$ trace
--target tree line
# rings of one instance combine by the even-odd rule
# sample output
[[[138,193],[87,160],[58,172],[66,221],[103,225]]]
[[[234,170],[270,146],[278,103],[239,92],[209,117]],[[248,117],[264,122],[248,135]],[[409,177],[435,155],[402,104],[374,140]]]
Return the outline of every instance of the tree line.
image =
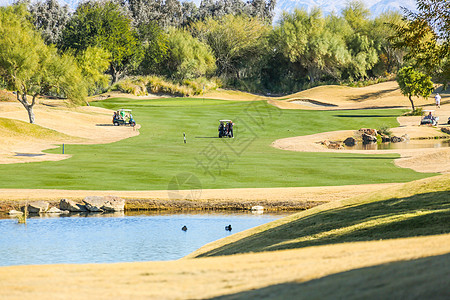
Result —
[[[283,93],[297,91],[317,84],[350,82],[389,76],[406,64],[413,66],[446,83],[449,77],[449,3],[444,0],[418,0],[418,12],[388,12],[373,18],[362,2],[350,2],[340,14],[323,15],[319,8],[308,12],[300,9],[285,14],[272,26],[275,0],[203,0],[198,7],[193,3],[174,0],[89,0],[81,2],[74,13],[54,0],[32,3],[24,1],[0,9],[0,49],[9,49],[0,53],[1,84],[18,91],[18,99],[27,107],[26,95],[51,94],[81,101],[86,95],[96,93],[126,76],[157,75],[176,81],[201,77],[219,77],[225,86],[251,91]]]

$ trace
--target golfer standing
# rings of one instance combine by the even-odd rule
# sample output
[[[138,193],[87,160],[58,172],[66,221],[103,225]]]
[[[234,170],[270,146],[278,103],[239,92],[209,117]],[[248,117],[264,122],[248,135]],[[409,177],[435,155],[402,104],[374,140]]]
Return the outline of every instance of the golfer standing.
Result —
[[[436,107],[439,108],[440,108],[441,95],[440,97],[439,93],[436,93],[435,97]]]

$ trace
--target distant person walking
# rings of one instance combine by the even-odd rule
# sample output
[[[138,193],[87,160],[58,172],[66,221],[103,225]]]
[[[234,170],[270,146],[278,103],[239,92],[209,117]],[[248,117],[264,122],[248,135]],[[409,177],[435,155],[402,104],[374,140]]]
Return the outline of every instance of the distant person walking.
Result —
[[[439,108],[440,108],[441,96],[440,97],[439,93],[436,93],[435,97],[436,107]]]

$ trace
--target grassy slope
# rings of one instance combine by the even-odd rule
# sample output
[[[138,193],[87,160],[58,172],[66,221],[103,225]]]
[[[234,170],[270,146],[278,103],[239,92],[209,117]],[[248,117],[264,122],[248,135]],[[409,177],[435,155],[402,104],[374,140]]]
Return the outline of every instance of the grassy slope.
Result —
[[[259,299],[372,299],[448,299],[449,293],[448,287],[450,283],[450,253],[411,260],[394,262],[342,272],[306,282],[288,282],[257,289],[211,298],[216,300]]]
[[[193,253],[188,257],[198,257],[224,255],[240,253],[268,251],[300,248],[304,247],[358,241],[364,241],[438,234],[450,232],[450,174],[404,184],[399,187],[394,187],[375,193],[346,200],[331,202],[285,218],[234,235],[207,245]]]
[[[91,145],[66,145],[66,154],[71,154],[72,158],[63,161],[1,166],[0,179],[0,188],[35,188],[125,190],[148,190],[167,189],[171,179],[179,173],[191,173],[198,177],[203,188],[283,187],[339,185],[392,182],[405,182],[430,176],[394,166],[393,161],[399,155],[365,155],[322,153],[303,153],[279,150],[270,146],[275,139],[335,130],[356,129],[363,127],[397,126],[396,117],[403,111],[397,110],[334,111],[319,111],[281,110],[269,105],[265,101],[241,102],[201,99],[176,99],[138,100],[115,98],[91,104],[107,108],[131,108],[138,123],[142,125],[139,136],[111,144]],[[231,119],[237,124],[235,128],[236,139],[217,139],[218,119]],[[187,144],[183,143],[183,131],[187,136]],[[53,149],[50,153],[60,153],[61,149]]]
[[[41,126],[17,120],[10,119],[4,118],[0,118],[0,136],[4,138],[20,138],[25,137],[30,138],[56,140],[66,139],[71,137],[57,131],[41,127]]]

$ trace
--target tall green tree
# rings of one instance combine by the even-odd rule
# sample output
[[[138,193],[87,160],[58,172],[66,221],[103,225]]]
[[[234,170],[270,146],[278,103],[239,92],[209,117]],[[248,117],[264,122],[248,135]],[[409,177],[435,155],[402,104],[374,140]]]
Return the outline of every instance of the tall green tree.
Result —
[[[181,29],[170,28],[167,37],[168,52],[167,59],[164,63],[167,71],[167,75],[171,76],[176,79],[190,79],[213,73],[216,67],[214,56],[209,46],[201,42],[192,36],[188,31]]]
[[[368,71],[373,68],[378,61],[378,54],[375,48],[374,41],[369,37],[370,24],[369,15],[370,17],[370,12],[361,1],[352,1],[343,9],[342,14],[344,18],[353,30],[353,34],[347,37],[347,47],[349,50],[351,55],[351,59],[347,69],[348,74],[350,78],[365,79],[368,75]]]
[[[111,57],[109,72],[112,77],[112,83],[116,82],[119,78],[135,69],[139,64],[142,58],[142,48],[138,38],[137,32],[131,27],[131,21],[126,12],[117,2],[111,1],[99,2],[91,1],[89,2],[83,2],[77,9],[74,15],[65,28],[59,47],[64,51],[70,49],[74,49],[77,54],[81,51],[85,51],[89,46],[101,48],[109,52]]]
[[[89,95],[91,95],[100,92],[105,89],[108,85],[110,81],[110,77],[104,73],[109,69],[111,56],[109,52],[101,48],[95,47],[88,47],[87,49],[79,53],[76,57],[78,65],[81,70],[81,73],[83,77],[84,85],[85,85]]]
[[[392,24],[396,32],[390,39],[397,40],[396,47],[401,48],[406,48],[408,52],[405,58],[409,60],[415,67],[423,69],[427,74],[434,76],[446,86],[450,80],[450,2],[447,0],[417,0],[417,11],[404,10],[404,18],[405,22],[402,24]]]
[[[340,69],[349,64],[350,60],[350,54],[347,50],[344,39],[338,35],[326,26],[326,22],[319,9],[315,9],[309,14],[303,10],[296,10],[291,14],[284,14],[280,22],[280,25],[275,29],[275,33],[278,37],[278,46],[287,58],[294,64],[298,64],[307,70],[309,80],[311,83],[321,79],[325,75],[330,75],[338,79]]]
[[[74,101],[81,101],[86,95],[85,86],[82,84],[83,80],[81,72],[72,56],[68,54],[60,56],[54,47],[45,45],[41,35],[36,31],[28,20],[29,15],[24,4],[0,8],[0,74],[8,88],[15,91],[19,102],[24,106],[28,113],[30,123],[35,123],[35,118],[33,110],[38,95],[45,95],[52,94],[66,97]],[[31,102],[28,101],[28,96],[31,96]]]
[[[401,91],[403,95],[407,96],[412,106],[413,112],[415,109],[414,103],[412,97],[419,97],[428,98],[431,94],[434,89],[433,84],[431,77],[424,74],[416,70],[411,66],[400,69],[397,75],[397,81],[400,87]]]
[[[259,60],[264,54],[267,48],[267,37],[270,29],[263,21],[243,15],[236,16],[232,15],[226,15],[220,18],[208,18],[204,21],[197,22],[191,26],[191,32],[202,41],[210,46],[216,59],[217,69],[217,75],[239,79],[253,68],[259,65]]]
[[[151,21],[146,24],[142,24],[138,29],[139,39],[142,44],[144,56],[137,71],[137,74],[142,75],[154,74],[158,74],[164,72],[164,68],[163,63],[167,58],[168,54],[168,46],[167,35],[161,27],[155,22]]]

